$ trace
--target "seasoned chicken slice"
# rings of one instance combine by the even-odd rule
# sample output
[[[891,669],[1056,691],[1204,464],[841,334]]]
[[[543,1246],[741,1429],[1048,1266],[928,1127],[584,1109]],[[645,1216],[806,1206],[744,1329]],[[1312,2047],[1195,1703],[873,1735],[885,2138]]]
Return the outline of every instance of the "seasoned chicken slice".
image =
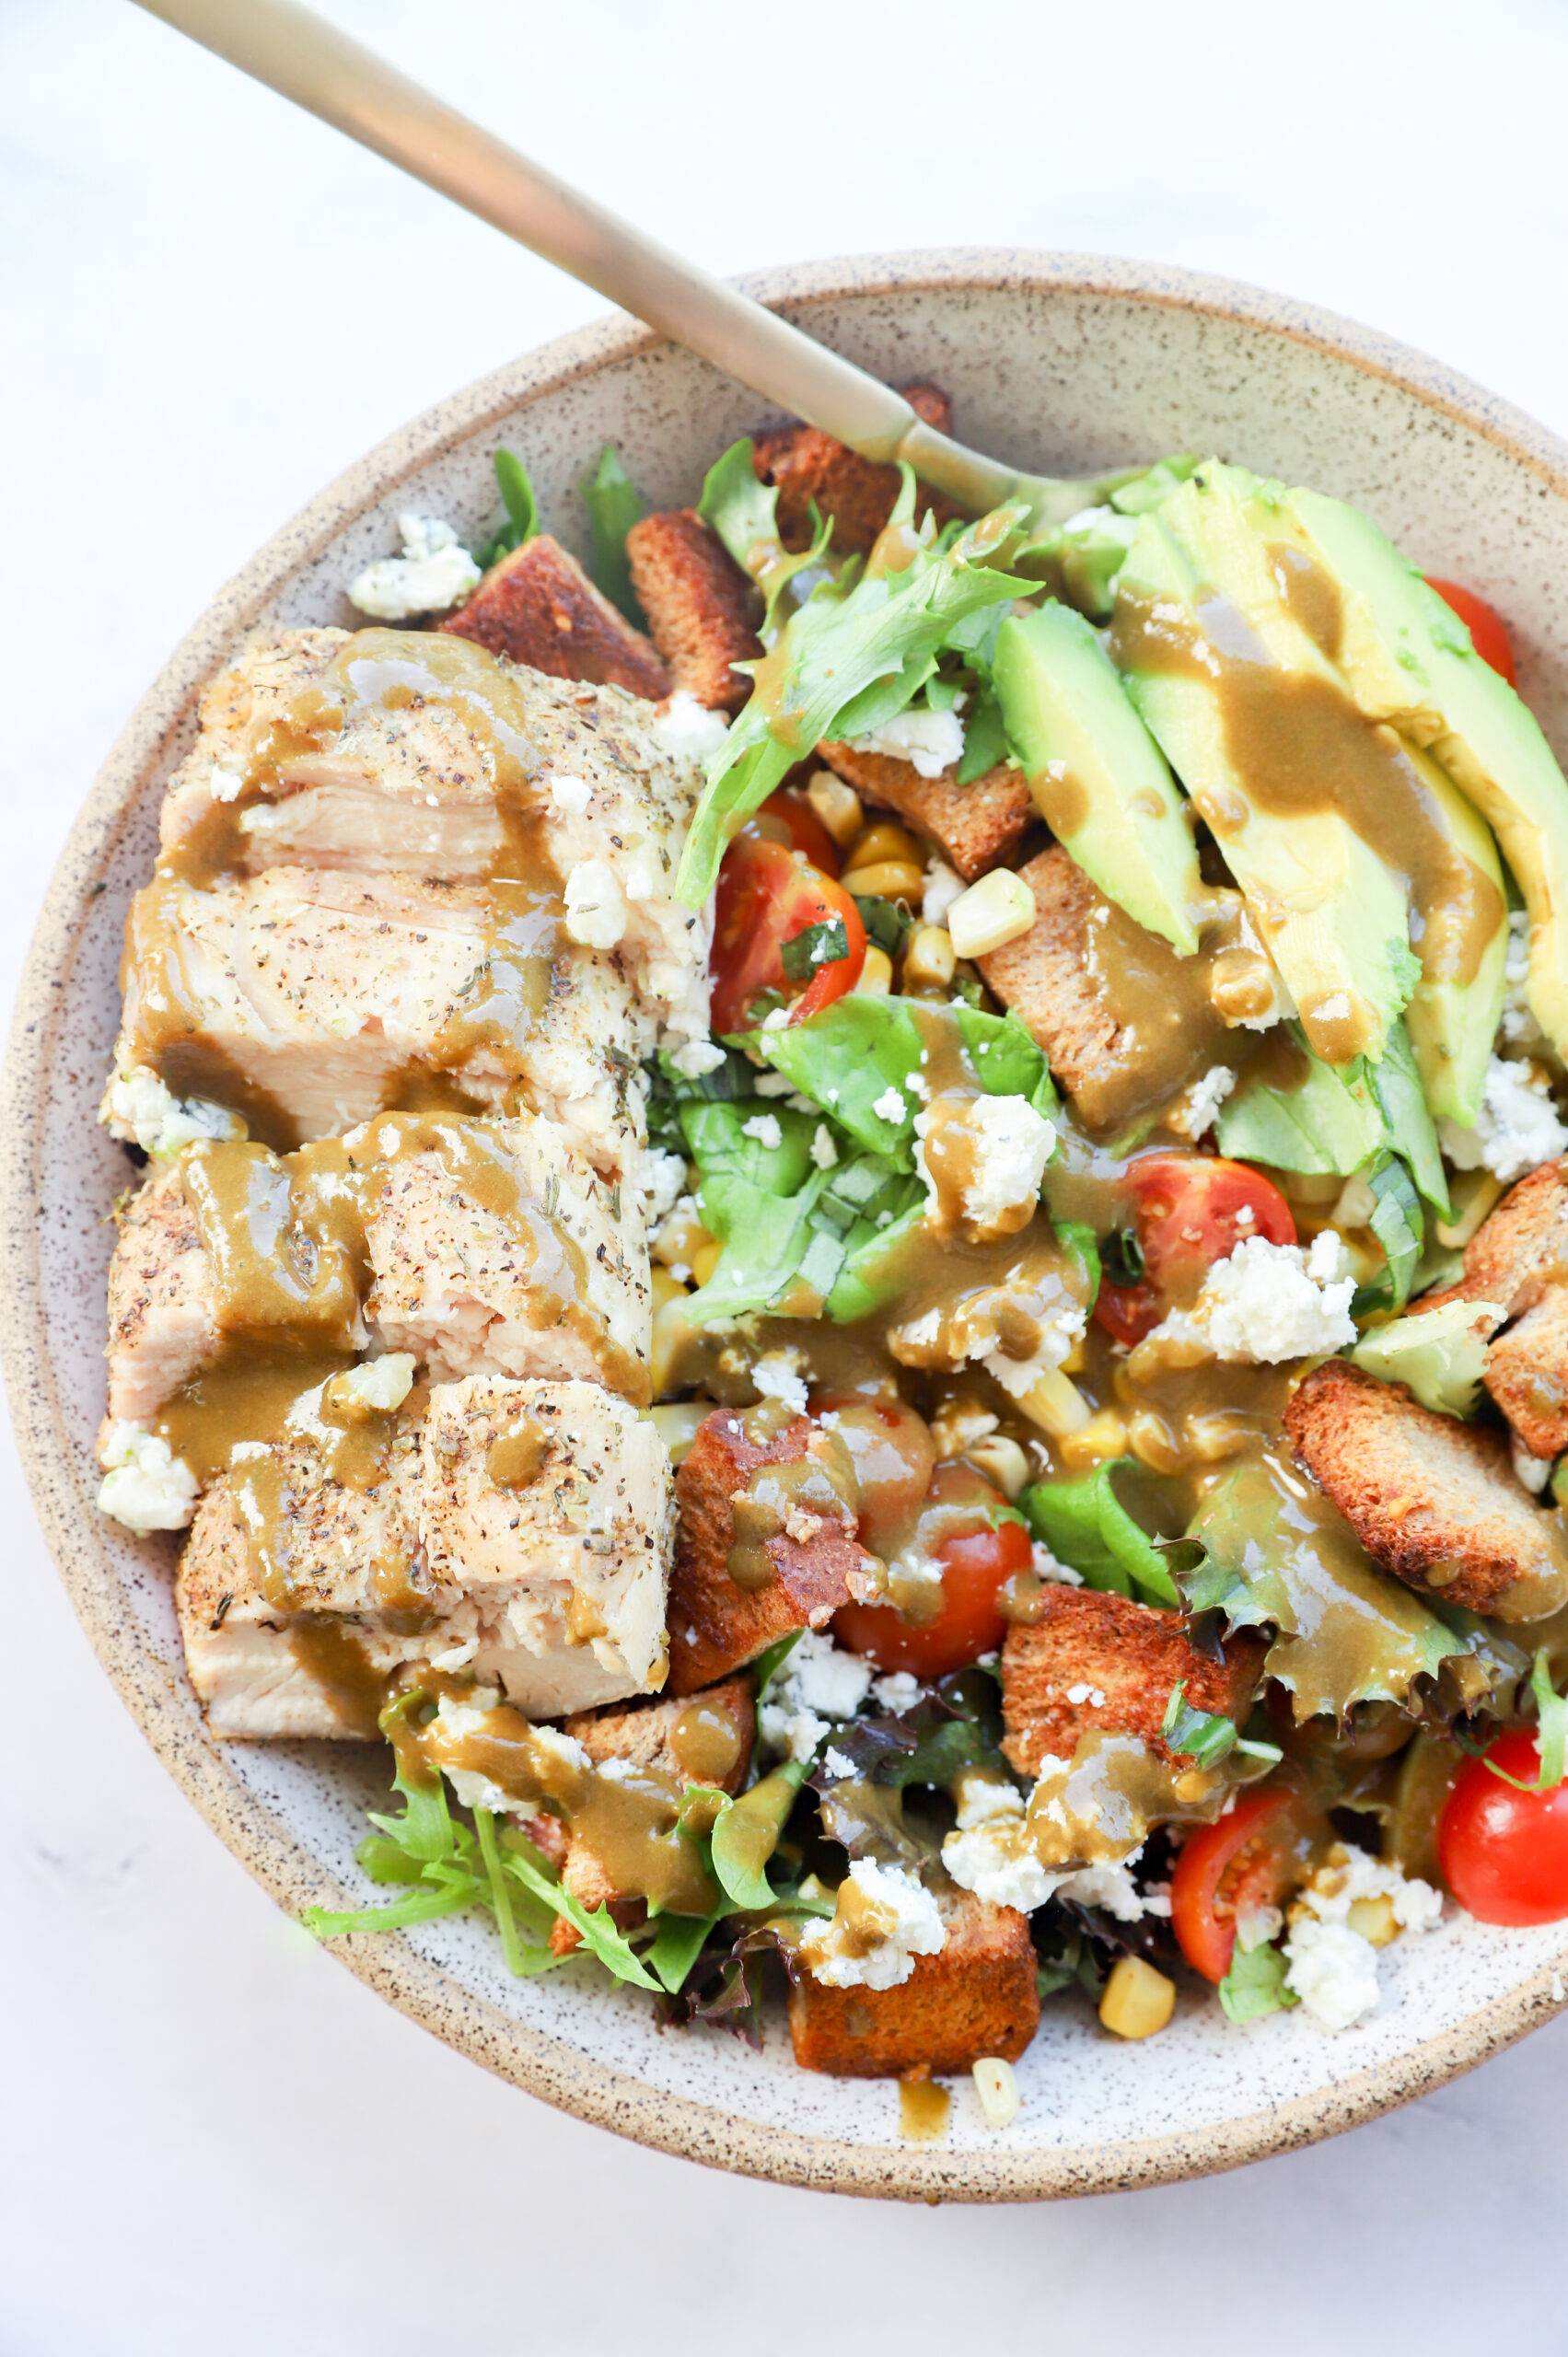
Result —
[[[157,1169],[123,1212],[110,1275],[110,1418],[143,1423],[220,1354],[261,1337],[282,1347],[409,1353],[436,1379],[480,1372],[594,1380],[645,1401],[651,1309],[641,1209],[571,1152],[561,1131],[537,1115],[484,1122],[447,1115],[387,1114],[347,1136],[280,1158],[258,1144],[197,1143]]]
[[[413,1395],[394,1419],[370,1477],[303,1437],[252,1453],[213,1485],[198,1509],[179,1576],[177,1598],[190,1675],[215,1734],[234,1737],[371,1735],[389,1672],[408,1663],[473,1675],[531,1718],[550,1718],[654,1689],[662,1677],[671,1493],[668,1459],[654,1426],[589,1383],[519,1383],[492,1376]]]
[[[597,1167],[617,1169],[640,1148],[644,1109],[636,1066],[656,1035],[612,958],[563,939],[548,908],[521,908],[498,924],[485,890],[397,876],[365,877],[292,866],[206,890],[165,875],[136,895],[128,923],[124,1013],[115,1067],[121,1081],[150,1071],[179,1097],[215,1098],[241,1111],[255,1134],[280,1147],[348,1130],[440,1073],[484,1107],[499,1107],[511,1089],[558,1123]],[[104,1114],[118,1135],[129,1130],[110,1104]]]
[[[245,709],[250,674],[267,686],[249,692],[259,714],[247,737],[211,751],[207,729],[170,784],[160,820],[164,861],[198,883],[292,865],[476,885],[500,877],[564,892],[571,911],[573,872],[586,861],[609,871],[614,889],[594,892],[593,920],[578,939],[621,951],[630,980],[662,1019],[671,1019],[706,976],[707,929],[669,893],[701,774],[653,706],[620,689],[560,680],[505,661],[459,637],[372,629],[351,636],[303,632],[293,702],[270,684],[288,673],[289,638],[252,646],[226,675],[226,706]],[[705,998],[682,1035],[705,1030]]]

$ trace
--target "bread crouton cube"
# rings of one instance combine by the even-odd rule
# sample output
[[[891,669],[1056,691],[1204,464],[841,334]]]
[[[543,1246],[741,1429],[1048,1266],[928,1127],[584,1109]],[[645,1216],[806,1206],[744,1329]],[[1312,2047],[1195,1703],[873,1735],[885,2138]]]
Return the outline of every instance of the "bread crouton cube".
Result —
[[[752,583],[695,511],[689,509],[648,516],[630,528],[626,543],[633,586],[646,616],[653,642],[668,672],[673,690],[685,691],[708,709],[738,713],[751,692],[751,679],[731,668],[735,663],[760,659],[763,650],[754,629],[761,606]]]
[[[898,467],[868,460],[820,430],[797,423],[754,436],[753,461],[759,479],[778,488],[777,520],[783,545],[793,552],[810,546],[813,530],[812,505],[833,523],[831,548],[835,556],[868,552],[887,521],[901,485]],[[937,432],[951,433],[951,399],[936,386],[919,381],[901,389],[922,421]],[[917,520],[929,509],[935,512],[938,528],[963,512],[946,498],[922,485],[917,488]]]
[[[796,2062],[801,2067],[835,2076],[896,2077],[961,2073],[986,2056],[1016,2061],[1032,2039],[1040,2017],[1035,1957],[1027,1917],[1017,1910],[994,1907],[962,1890],[948,1890],[937,1896],[947,1938],[940,1952],[917,1956],[910,1979],[889,1989],[826,1986],[803,1967],[792,1974],[787,2012]]]
[[[1422,1309],[1458,1296],[1495,1303],[1505,1311],[1505,1323],[1488,1349],[1482,1379],[1526,1448],[1538,1458],[1553,1458],[1568,1447],[1568,1157],[1544,1164],[1514,1185],[1465,1248],[1465,1273],[1460,1284],[1415,1306]]]
[[[1568,1599],[1568,1557],[1551,1522],[1515,1479],[1502,1434],[1425,1409],[1402,1384],[1386,1384],[1343,1360],[1331,1359],[1311,1372],[1297,1387],[1285,1411],[1284,1426],[1298,1462],[1340,1511],[1372,1560],[1412,1587],[1457,1606],[1512,1621],[1538,1619]]]
[[[549,535],[536,535],[492,566],[469,602],[438,627],[552,677],[620,686],[648,701],[658,702],[669,693],[670,680],[654,647],[596,587],[579,563]]]
[[[1250,1631],[1238,1631],[1225,1642],[1225,1657],[1217,1661],[1191,1645],[1186,1616],[1142,1605],[1114,1593],[1047,1585],[1038,1597],[1038,1619],[1009,1627],[1002,1659],[1004,1754],[1019,1773],[1037,1777],[1046,1757],[1070,1761],[1081,1736],[1111,1732],[1139,1737],[1165,1762],[1175,1765],[1175,1757],[1160,1738],[1161,1725],[1175,1685],[1185,1683],[1185,1700],[1192,1709],[1244,1722],[1260,1681],[1266,1642]]]
[[[793,1629],[821,1628],[850,1596],[849,1578],[866,1560],[858,1543],[854,1513],[830,1478],[833,1439],[805,1415],[796,1415],[766,1441],[749,1438],[738,1413],[720,1409],[705,1420],[676,1476],[677,1542],[668,1608],[670,1663],[668,1691],[687,1696],[739,1668]]]
[[[1010,864],[1037,813],[1022,773],[1003,764],[964,785],[958,784],[955,769],[928,779],[910,762],[892,756],[856,750],[852,744],[830,740],[820,747],[822,758],[865,801],[890,810],[934,844],[961,877],[970,881],[996,866]]]

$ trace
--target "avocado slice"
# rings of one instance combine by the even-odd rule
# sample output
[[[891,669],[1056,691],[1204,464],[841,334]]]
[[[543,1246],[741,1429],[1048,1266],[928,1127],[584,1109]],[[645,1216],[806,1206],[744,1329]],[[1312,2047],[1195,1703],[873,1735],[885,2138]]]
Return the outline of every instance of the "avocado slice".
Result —
[[[1384,1382],[1404,1382],[1422,1404],[1435,1411],[1464,1419],[1473,1412],[1480,1394],[1488,1340],[1507,1317],[1504,1306],[1474,1299],[1454,1299],[1425,1311],[1416,1310],[1366,1334],[1350,1353],[1353,1362]]]
[[[1272,623],[1273,647],[1254,630],[1240,600],[1209,587],[1213,569],[1196,479],[1144,517],[1121,575],[1109,650],[1138,711],[1212,829],[1272,960],[1294,996],[1313,1048],[1331,1063],[1382,1054],[1389,1028],[1408,1001],[1420,970],[1408,947],[1408,920],[1402,883],[1331,805],[1280,813],[1260,805],[1249,769],[1233,755],[1229,684],[1239,678],[1250,690],[1321,675],[1322,657],[1277,598],[1269,611],[1269,578],[1261,546],[1242,526],[1233,536],[1241,562],[1224,565],[1230,590],[1244,567],[1255,576],[1250,603]],[[1289,706],[1282,695],[1277,717],[1289,727]]]
[[[998,634],[992,672],[1010,744],[1026,772],[1035,801],[1060,842],[1106,895],[1140,924],[1166,939],[1183,957],[1199,948],[1199,919],[1212,898],[1202,881],[1193,836],[1171,773],[1090,624],[1069,607],[1051,601],[1038,610],[1006,620]]]
[[[1568,1054],[1568,784],[1534,716],[1511,687],[1474,651],[1467,628],[1372,521],[1349,505],[1317,493],[1264,485],[1272,536],[1290,537],[1338,594],[1341,609],[1339,663],[1359,708],[1424,748],[1490,823],[1523,893],[1531,922],[1528,1003],[1537,1020],[1560,1054]]]

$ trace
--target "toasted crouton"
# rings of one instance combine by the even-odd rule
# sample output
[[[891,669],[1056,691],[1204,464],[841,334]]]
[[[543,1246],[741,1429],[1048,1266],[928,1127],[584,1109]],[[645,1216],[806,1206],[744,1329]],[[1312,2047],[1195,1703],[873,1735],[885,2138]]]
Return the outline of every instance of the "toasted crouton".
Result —
[[[685,1783],[711,1784],[730,1794],[739,1790],[747,1773],[755,1736],[755,1699],[752,1680],[739,1676],[685,1699],[666,1697],[642,1704],[577,1713],[565,1720],[565,1734],[581,1744],[596,1766],[613,1759],[664,1773]],[[643,1908],[618,1888],[610,1864],[586,1841],[560,1828],[551,1855],[561,1867],[564,1887],[590,1910],[607,1903],[622,1928],[642,1918]],[[573,1923],[559,1917],[550,1934],[554,1953],[570,1954],[581,1942]]]
[[[689,509],[646,517],[631,528],[626,543],[633,585],[646,615],[655,646],[667,667],[673,689],[686,691],[707,708],[737,713],[750,693],[750,679],[731,668],[735,663],[758,659],[763,652],[754,626],[761,606],[751,581],[696,512]]]
[[[990,991],[1026,1023],[1087,1130],[1098,1137],[1116,1137],[1170,1101],[1225,1054],[1225,1027],[1212,1010],[1195,1009],[1176,950],[1116,908],[1059,844],[1038,855],[1020,871],[1035,900],[1038,919],[1029,933],[976,960]]]
[[[787,2010],[796,2061],[803,2068],[844,2076],[888,2077],[958,2073],[987,2056],[1016,2061],[1028,2047],[1039,2025],[1040,2010],[1035,1955],[1025,1914],[991,1905],[962,1890],[937,1894],[947,1936],[939,1953],[917,1956],[910,1979],[889,1990],[825,1987],[806,1968],[792,1976]]]
[[[799,424],[762,433],[753,440],[753,462],[760,479],[778,487],[777,518],[781,540],[788,550],[801,550],[810,545],[813,528],[811,505],[833,522],[832,550],[836,555],[868,552],[887,521],[901,485],[898,468],[865,459],[826,433]],[[952,413],[950,397],[932,384],[915,383],[901,389],[924,424],[942,433],[951,432]],[[929,508],[935,512],[938,528],[962,512],[942,495],[919,487],[916,520]]]
[[[1251,1632],[1238,1631],[1227,1640],[1221,1661],[1192,1647],[1186,1616],[1144,1606],[1113,1593],[1048,1585],[1038,1598],[1039,1619],[1009,1627],[1002,1659],[1004,1754],[1020,1773],[1037,1777],[1045,1757],[1071,1760],[1079,1737],[1091,1732],[1137,1736],[1167,1765],[1177,1759],[1159,1736],[1172,1691],[1179,1680],[1191,1707],[1242,1723],[1260,1681],[1266,1643]]]
[[[932,842],[967,881],[1011,860],[1037,814],[1023,774],[1003,764],[961,787],[952,769],[934,778],[923,777],[910,761],[889,756],[858,751],[849,743],[830,741],[820,746],[821,757],[866,801],[889,809]]]
[[[850,1597],[849,1576],[865,1562],[856,1538],[854,1515],[819,1465],[830,1438],[805,1415],[796,1416],[765,1446],[748,1437],[738,1415],[721,1409],[705,1420],[676,1477],[678,1523],[676,1558],[668,1607],[670,1663],[667,1691],[688,1696],[745,1665],[786,1632],[802,1627],[821,1628]],[[784,1527],[753,1543],[772,1569],[761,1586],[740,1586],[732,1575],[731,1556],[737,1546],[737,1496],[750,1489],[767,1524],[774,1489]],[[779,1468],[779,1477],[756,1482],[763,1468]]]
[[[1465,1250],[1465,1274],[1459,1284],[1417,1307],[1461,1296],[1502,1306],[1507,1321],[1488,1350],[1484,1376],[1486,1387],[1531,1455],[1551,1459],[1568,1448],[1568,1161],[1567,1157],[1543,1165],[1516,1184],[1481,1225]]]
[[[551,537],[540,533],[492,566],[469,603],[438,627],[552,677],[619,686],[651,702],[668,695],[671,681],[652,644],[598,590],[577,562]]]
[[[1430,1591],[1450,1603],[1511,1621],[1537,1619],[1568,1599],[1568,1561],[1549,1520],[1514,1478],[1503,1437],[1421,1407],[1405,1385],[1384,1384],[1344,1361],[1334,1358],[1307,1375],[1287,1405],[1283,1422],[1298,1462],[1340,1511],[1374,1561],[1414,1588]]]

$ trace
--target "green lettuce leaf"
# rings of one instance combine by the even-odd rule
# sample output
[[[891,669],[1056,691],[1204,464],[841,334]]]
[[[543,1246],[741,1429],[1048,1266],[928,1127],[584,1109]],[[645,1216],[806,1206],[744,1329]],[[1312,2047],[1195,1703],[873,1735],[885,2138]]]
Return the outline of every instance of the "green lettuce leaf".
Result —
[[[679,1120],[689,1155],[698,1165],[703,1185],[719,1177],[738,1177],[774,1196],[793,1196],[805,1183],[812,1169],[810,1146],[819,1120],[772,1099],[751,1097],[734,1101],[691,1101],[679,1108]],[[748,1124],[763,1124],[763,1137],[772,1137],[776,1123],[779,1144],[773,1146],[747,1132]]]
[[[527,470],[514,453],[504,447],[495,452],[493,463],[508,522],[475,553],[475,561],[485,570],[540,532],[537,499]]]
[[[1217,1989],[1221,2005],[1228,2018],[1238,2025],[1297,2004],[1300,2001],[1285,1983],[1288,1964],[1281,1949],[1264,1945],[1245,1951],[1237,1942],[1229,1968]]]
[[[769,655],[752,669],[756,691],[711,761],[677,877],[676,894],[690,906],[700,906],[712,888],[728,836],[819,742],[875,684],[896,673],[912,694],[955,623],[984,607],[1008,602],[1031,586],[988,563],[1015,531],[1022,511],[1011,505],[919,552],[906,571],[859,579],[848,589],[820,590],[785,621]],[[730,467],[725,507],[729,530],[753,528],[757,510],[749,505],[738,524],[740,493],[738,468]]]
[[[734,1174],[716,1173],[704,1180],[697,1197],[703,1225],[725,1247],[721,1258],[707,1283],[690,1298],[685,1313],[692,1324],[702,1325],[782,1306],[802,1283],[824,1297],[830,1293],[843,1265],[844,1248],[838,1239],[813,1225],[809,1216],[829,1174],[814,1171],[796,1195],[780,1197]]]
[[[965,716],[965,747],[956,775],[956,783],[960,786],[971,784],[1003,763],[1007,758],[1008,747],[999,698],[988,683],[979,692],[971,709]]]
[[[1368,1070],[1385,1124],[1387,1146],[1405,1161],[1419,1191],[1439,1219],[1449,1220],[1451,1210],[1446,1174],[1433,1119],[1426,1106],[1406,1026],[1402,1018],[1390,1027],[1383,1059]]]
[[[594,470],[583,484],[582,494],[588,511],[593,544],[592,576],[598,587],[638,628],[645,627],[645,618],[633,588],[625,540],[630,528],[646,512],[646,504],[629,475],[614,443],[607,443]]]
[[[1352,1305],[1356,1315],[1364,1315],[1374,1309],[1401,1310],[1409,1298],[1423,1250],[1424,1221],[1415,1185],[1403,1163],[1390,1154],[1380,1158],[1366,1174],[1375,1199],[1370,1225],[1387,1257],[1385,1266],[1370,1284],[1359,1288]]]
[[[579,1932],[584,1946],[617,1979],[653,1992],[661,1986],[633,1950],[627,1939],[612,1921],[607,1902],[591,1910],[567,1890],[538,1850],[517,1829],[509,1829],[501,1838],[506,1852],[506,1870],[543,1906],[573,1924]]]
[[[1115,1495],[1116,1478],[1137,1478],[1140,1469],[1132,1458],[1119,1458],[1100,1465],[1090,1474],[1073,1480],[1040,1481],[1025,1489],[1017,1502],[1032,1532],[1061,1562],[1078,1572],[1088,1585],[1175,1608],[1181,1599],[1159,1550]]]

